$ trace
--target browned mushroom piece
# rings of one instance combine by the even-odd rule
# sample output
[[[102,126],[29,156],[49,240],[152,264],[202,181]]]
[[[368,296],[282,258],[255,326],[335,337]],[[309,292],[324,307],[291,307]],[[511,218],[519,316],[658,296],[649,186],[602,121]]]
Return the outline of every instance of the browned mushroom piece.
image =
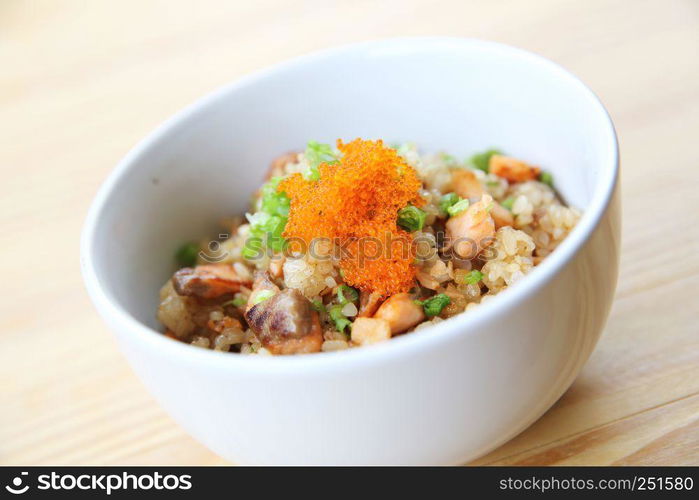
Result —
[[[273,354],[295,354],[316,352],[320,351],[323,341],[323,337],[318,315],[308,300],[297,289],[286,289],[250,307],[245,314],[245,319],[264,347]]]
[[[172,283],[177,294],[184,296],[191,296],[203,299],[211,299],[238,292],[242,286],[250,286],[252,280],[240,277],[230,265],[226,264],[217,264],[215,265],[201,265],[194,268],[182,268],[175,273],[172,278]]]
[[[270,164],[265,176],[265,182],[273,177],[282,176],[284,175],[284,168],[287,164],[292,163],[296,163],[298,159],[299,152],[289,152],[275,158]]]

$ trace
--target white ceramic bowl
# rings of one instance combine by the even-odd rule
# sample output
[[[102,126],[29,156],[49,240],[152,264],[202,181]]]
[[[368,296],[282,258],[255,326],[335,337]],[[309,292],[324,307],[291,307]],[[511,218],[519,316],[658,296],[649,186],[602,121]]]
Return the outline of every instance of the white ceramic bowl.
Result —
[[[570,385],[591,352],[606,321],[616,283],[619,250],[618,157],[614,128],[600,101],[578,79],[548,60],[515,48],[477,40],[432,38],[386,40],[334,49],[303,57],[245,78],[210,95],[173,117],[131,151],[102,186],[88,215],[82,241],[82,267],[89,294],[135,370],[163,407],[192,435],[221,456],[239,464],[458,464],[486,453],[526,428],[553,404]],[[332,143],[337,137],[415,141],[425,150],[443,150],[462,157],[493,145],[551,171],[566,200],[585,211],[581,221],[562,245],[524,280],[473,311],[375,347],[320,354],[283,357],[244,356],[196,348],[164,337],[155,318],[159,289],[172,272],[172,254],[181,242],[215,232],[219,218],[244,211],[270,160],[279,153],[300,148],[310,139]]]

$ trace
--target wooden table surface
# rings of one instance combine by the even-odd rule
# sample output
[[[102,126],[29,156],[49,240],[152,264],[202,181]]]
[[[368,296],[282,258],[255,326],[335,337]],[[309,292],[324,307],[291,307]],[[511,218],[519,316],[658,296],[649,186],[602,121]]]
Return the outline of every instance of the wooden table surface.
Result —
[[[699,209],[699,2],[689,0],[531,1],[305,1],[184,2],[164,1],[76,2],[3,0],[0,4],[0,229],[2,254],[0,273],[6,285],[0,303],[0,464],[215,464],[224,462],[190,437],[160,409],[134,376],[86,296],[79,270],[79,234],[89,203],[103,179],[129,148],[171,114],[214,88],[260,68],[312,50],[355,41],[402,35],[445,35],[487,38],[533,50],[571,69],[600,95],[616,123],[621,143],[624,218],[621,273],[616,299],[603,339],[574,385],[544,417],[515,439],[480,460],[480,464],[699,464],[699,228],[694,219]]]

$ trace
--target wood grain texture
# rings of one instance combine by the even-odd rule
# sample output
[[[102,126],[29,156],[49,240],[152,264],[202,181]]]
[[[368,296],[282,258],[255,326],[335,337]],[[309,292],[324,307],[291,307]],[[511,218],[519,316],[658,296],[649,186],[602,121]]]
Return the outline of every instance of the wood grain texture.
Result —
[[[161,1],[83,2],[6,0],[0,3],[0,169],[0,233],[2,253],[0,272],[6,286],[0,308],[0,464],[213,464],[225,463],[186,435],[155,403],[132,374],[88,300],[78,271],[78,235],[88,206],[101,181],[124,153],[161,121],[206,92],[250,72],[311,50],[356,41],[402,35],[445,35],[487,38],[533,50],[569,68],[593,88],[606,104],[618,128],[622,157],[623,236],[621,273],[617,297],[603,339],[577,381],[546,415],[516,438],[475,463],[502,464],[699,464],[699,226],[695,223],[699,177],[699,4],[693,0],[493,1],[323,1],[189,2]]]

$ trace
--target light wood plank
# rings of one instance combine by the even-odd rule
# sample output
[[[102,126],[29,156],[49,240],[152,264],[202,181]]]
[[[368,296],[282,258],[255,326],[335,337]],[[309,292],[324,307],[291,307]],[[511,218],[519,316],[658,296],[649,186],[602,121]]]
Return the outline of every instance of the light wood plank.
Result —
[[[699,446],[699,396],[693,396],[609,423],[589,431],[559,441],[498,460],[497,464],[522,466],[541,465],[584,465],[606,463],[617,465],[695,465]]]

